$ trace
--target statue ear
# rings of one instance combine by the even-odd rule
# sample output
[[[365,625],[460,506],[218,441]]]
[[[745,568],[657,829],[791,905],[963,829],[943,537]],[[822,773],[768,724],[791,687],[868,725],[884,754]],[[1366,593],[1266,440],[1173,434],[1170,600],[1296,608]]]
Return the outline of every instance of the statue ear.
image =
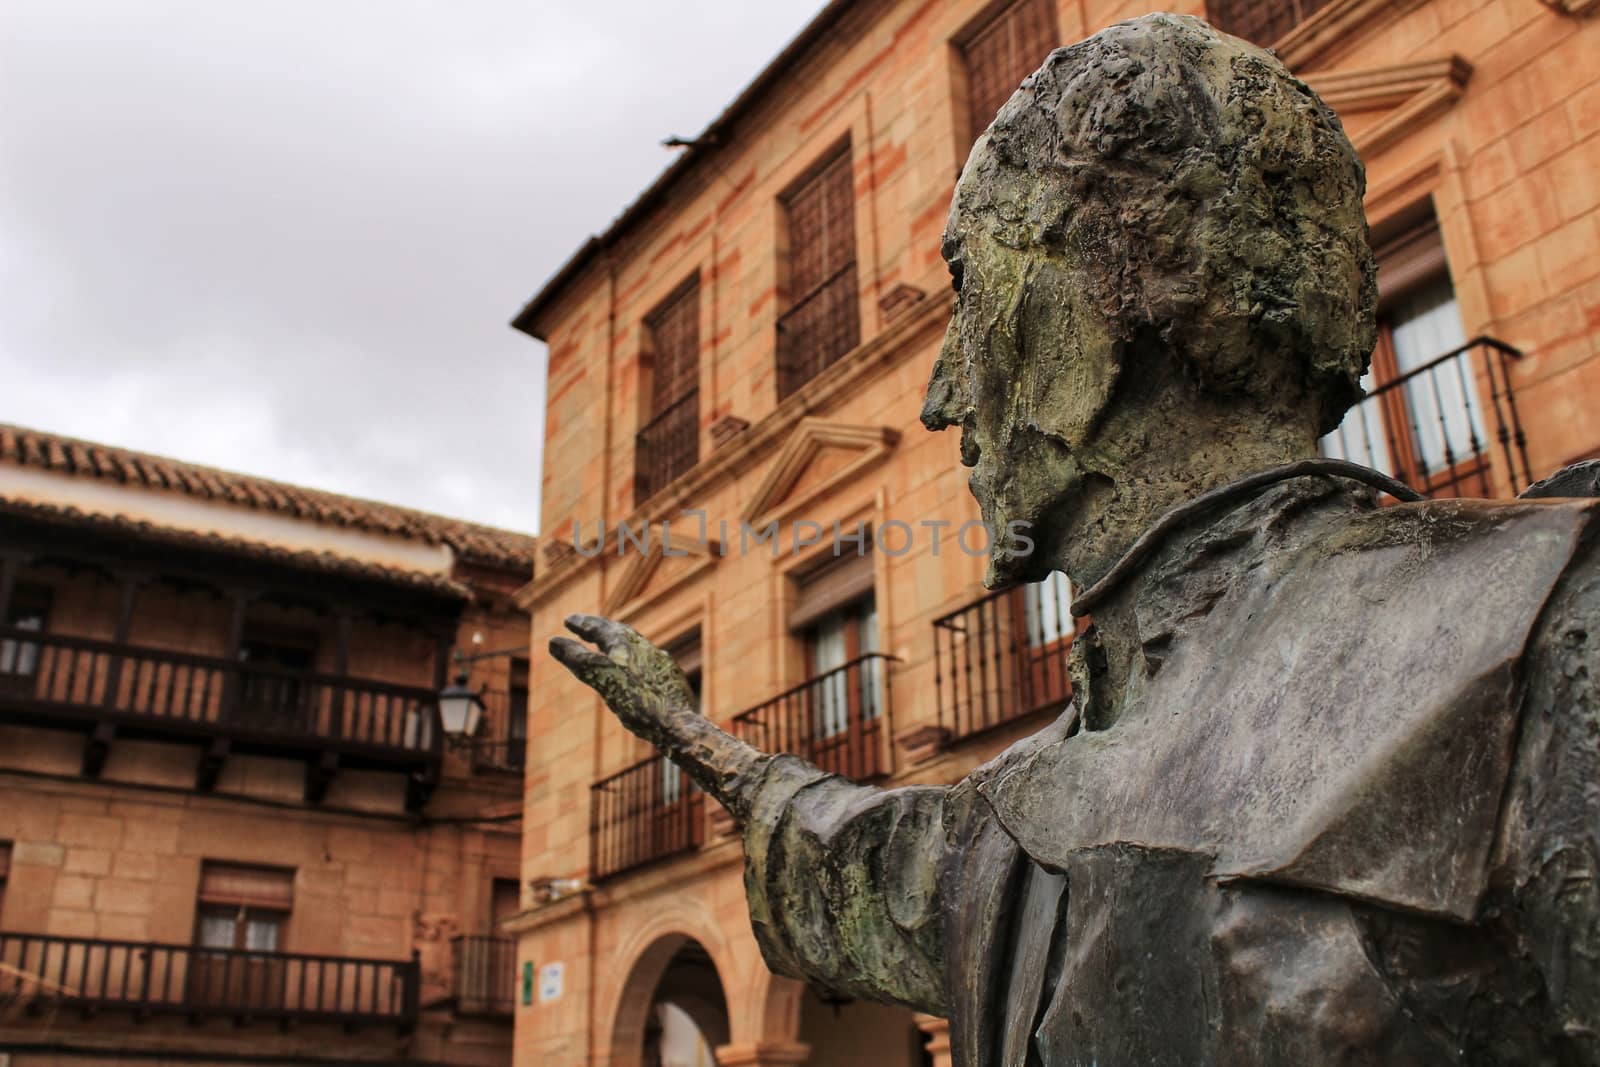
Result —
[[[1030,424],[1073,449],[1081,448],[1092,433],[1114,390],[1121,368],[1107,315],[1094,305],[1079,268],[1071,268],[1060,259],[1041,252],[1034,254],[1023,275],[1023,294],[1013,310],[1012,334],[1016,348],[1016,385],[1019,403],[1016,409]]]

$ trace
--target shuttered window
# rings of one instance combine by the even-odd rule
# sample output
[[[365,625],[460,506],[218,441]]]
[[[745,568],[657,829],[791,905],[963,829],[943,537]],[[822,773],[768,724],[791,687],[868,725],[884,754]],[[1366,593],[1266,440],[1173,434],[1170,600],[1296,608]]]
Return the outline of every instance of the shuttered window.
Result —
[[[788,307],[777,323],[777,371],[779,399],[786,397],[859,344],[860,332],[853,205],[854,191],[850,148],[846,146],[783,198],[789,245],[787,280]]]
[[[294,871],[275,868],[208,862],[203,863],[197,898],[195,944],[206,949],[276,952],[281,948],[284,920],[292,908]],[[220,972],[205,971],[195,976],[202,982],[221,983],[225,989],[229,976]]]
[[[699,314],[700,300],[697,277],[693,277],[645,319],[653,361],[649,408],[645,422],[637,436],[635,494],[640,503],[698,463],[699,414],[698,393]]]
[[[255,908],[285,912],[292,910],[294,871],[286,869],[208,862],[203,863],[198,894],[199,903],[209,906]]]
[[[1208,0],[1207,17],[1217,29],[1264,47],[1274,45],[1291,31],[1329,4],[1333,0]]]
[[[1036,71],[1058,43],[1052,0],[1018,0],[1004,8],[974,32],[962,47],[967,74],[970,136],[973,140],[989,126],[999,109],[1012,95],[1026,76]]]

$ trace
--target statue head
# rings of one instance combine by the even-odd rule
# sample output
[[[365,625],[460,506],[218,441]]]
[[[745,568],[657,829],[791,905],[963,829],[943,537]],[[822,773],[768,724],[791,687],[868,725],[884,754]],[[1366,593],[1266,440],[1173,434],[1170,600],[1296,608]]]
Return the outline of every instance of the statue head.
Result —
[[[1273,56],[1191,17],[1156,14],[1120,23],[1079,44],[1057,50],[1008,102],[973,148],[957,186],[942,247],[959,298],[921,414],[928,428],[962,427],[961,455],[986,521],[997,531],[1018,520],[1032,524],[1035,554],[1013,558],[997,536],[988,584],[1037,578],[1055,567],[1090,581],[1161,509],[1256,467],[1306,456],[1355,399],[1374,340],[1375,267],[1366,239],[1363,166],[1333,112]],[[1067,564],[1081,545],[1083,575]]]

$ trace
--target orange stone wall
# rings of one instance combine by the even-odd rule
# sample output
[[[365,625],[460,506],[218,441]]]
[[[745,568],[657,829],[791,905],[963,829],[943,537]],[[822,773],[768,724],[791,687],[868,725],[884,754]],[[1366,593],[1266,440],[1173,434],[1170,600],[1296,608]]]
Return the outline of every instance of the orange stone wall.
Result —
[[[11,866],[0,897],[0,931],[191,945],[196,933],[197,886],[204,860],[294,869],[294,900],[278,946],[283,952],[398,960],[421,957],[424,1004],[451,994],[451,935],[491,933],[492,880],[519,878],[519,776],[475,773],[467,756],[448,751],[442,780],[420,819],[405,812],[403,774],[345,768],[335,776],[321,805],[305,804],[303,761],[230,754],[211,794],[193,789],[201,746],[116,737],[97,781],[82,778],[83,734],[0,724],[0,842],[10,844]],[[455,1018],[447,1011],[426,1011],[416,1032],[303,1023],[288,1029],[260,1022],[238,1029],[230,1020],[134,1019],[129,1012],[107,1009],[89,1020],[75,1010],[39,1016],[0,1012],[0,1050],[14,1049],[10,1063],[23,1067],[56,1062],[49,1045],[71,1045],[77,1064],[104,1048],[108,1063],[124,1048],[191,1058],[208,1054],[329,1057],[386,1061],[406,1053],[423,1061],[492,1066],[508,1062],[511,1030],[504,1022]],[[225,655],[231,606],[216,594],[156,581],[139,590],[129,643],[205,656]],[[424,688],[434,685],[436,643],[416,628],[358,618],[352,627],[347,675]],[[19,579],[52,587],[49,633],[112,639],[120,600],[118,586],[91,573],[24,567]],[[485,603],[470,606],[460,619],[457,647],[512,648],[527,641],[527,618],[517,610]],[[316,670],[333,673],[334,623],[328,616],[264,601],[250,605],[250,621],[312,629],[323,635]],[[471,681],[497,693],[506,688],[507,660],[476,665]]]
[[[607,549],[592,559],[551,546],[526,599],[533,618],[536,687],[523,843],[524,878],[587,877],[590,865],[590,785],[648,754],[539,648],[573,610],[619,616],[661,642],[699,628],[705,645],[704,707],[720,723],[806,677],[801,648],[783,624],[795,574],[816,552],[740,553],[740,519],[884,524],[976,518],[952,434],[930,435],[916,423],[924,385],[949,312],[948,281],[937,247],[955,177],[967,150],[957,38],[987,6],[966,0],[887,0],[857,4],[682,183],[573,281],[534,326],[549,342],[543,525],[548,541],[571,546],[575,522],[588,542],[605,521]],[[1342,0],[1322,35],[1289,39],[1281,50],[1297,72],[1334,98],[1369,171],[1369,215],[1375,226],[1431,198],[1441,228],[1467,336],[1492,334],[1524,351],[1512,373],[1535,476],[1600,450],[1600,359],[1600,18],[1564,15],[1538,0]],[[649,997],[660,964],[648,951],[659,938],[686,933],[706,946],[723,980],[732,1035],[727,1062],[779,1061],[797,1039],[797,985],[766,976],[747,926],[736,841],[708,828],[707,846],[522,915],[523,958],[564,965],[562,997],[518,1011],[518,1064],[637,1063],[636,1000]],[[862,346],[780,405],[774,385],[774,321],[782,310],[780,193],[847,135],[853,149]],[[882,648],[896,657],[884,741],[890,784],[952,781],[1039,721],[1022,721],[915,764],[891,738],[936,721],[933,619],[980,596],[981,561],[945,546],[937,559],[921,530],[910,553],[875,560]],[[643,318],[694,271],[701,286],[700,466],[635,510],[633,435],[642,420]],[[698,524],[681,510],[704,510],[713,540],[726,519],[730,552],[685,545],[680,559],[615,551],[617,522],[672,519],[675,534],[693,540]],[[1159,4],[1074,0],[1057,5],[1063,44]],[[750,426],[716,449],[711,428],[728,415]],[[881,302],[902,285],[923,297],[891,316]],[[1200,2],[1171,5],[1202,14]]]

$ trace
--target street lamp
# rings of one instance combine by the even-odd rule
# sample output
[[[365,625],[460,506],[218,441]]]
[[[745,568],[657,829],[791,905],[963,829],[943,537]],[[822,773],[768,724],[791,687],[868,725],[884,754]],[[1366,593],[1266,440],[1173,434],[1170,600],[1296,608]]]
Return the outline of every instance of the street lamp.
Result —
[[[438,701],[441,724],[447,741],[452,747],[472,748],[474,736],[482,719],[485,705],[480,691],[469,687],[468,664],[482,660],[506,656],[525,655],[529,646],[464,654],[459,648],[453,651],[453,660],[458,668],[454,680],[439,692]],[[474,644],[481,640],[481,635],[474,634]]]
[[[479,692],[468,687],[468,673],[464,668],[457,673],[454,681],[439,693],[439,704],[442,726],[447,738],[453,741],[463,741],[474,736],[480,722],[485,706]]]

